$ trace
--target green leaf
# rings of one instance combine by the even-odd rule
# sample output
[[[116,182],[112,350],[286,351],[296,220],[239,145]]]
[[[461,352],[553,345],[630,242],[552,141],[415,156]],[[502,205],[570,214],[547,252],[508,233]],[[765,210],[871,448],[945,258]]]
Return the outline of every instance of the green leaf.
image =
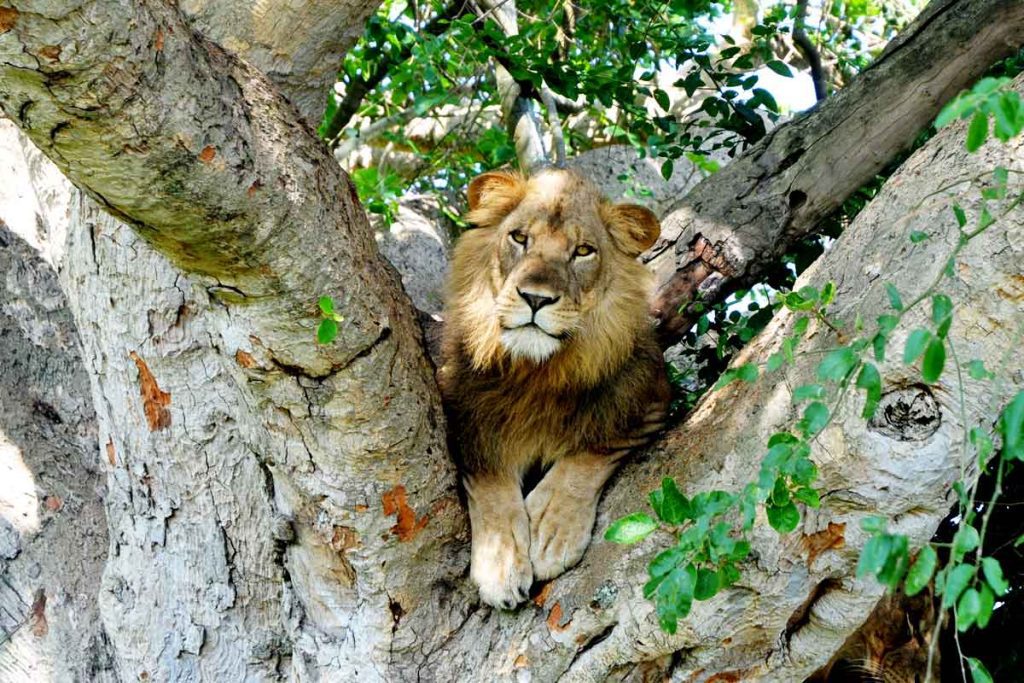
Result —
[[[697,577],[694,592],[694,598],[697,600],[706,600],[712,597],[718,592],[719,586],[719,576],[717,572],[704,568],[697,569]]]
[[[770,526],[781,534],[786,534],[792,531],[798,526],[800,519],[799,512],[794,502],[790,501],[782,506],[766,506],[766,513]]]
[[[834,282],[829,281],[823,286],[820,297],[820,306],[828,306],[834,299],[836,290]]]
[[[820,505],[820,496],[818,490],[808,487],[802,487],[796,491],[793,495],[794,498],[812,508],[818,508]]]
[[[954,537],[953,544],[954,550],[956,554],[957,561],[969,552],[973,551],[979,546],[980,538],[977,530],[973,525],[965,524],[959,528]]]
[[[986,557],[982,559],[982,568],[983,574],[987,583],[991,588],[994,594],[1001,597],[1009,590],[1010,586],[1005,578],[999,561],[993,557]]]
[[[820,399],[825,397],[826,393],[825,387],[819,384],[808,384],[795,387],[793,394],[793,401],[798,402],[811,399]]]
[[[1024,389],[1015,396],[1003,411],[1000,417],[998,428],[1003,440],[1003,457],[1009,459],[1024,460]]]
[[[880,374],[875,365],[866,361],[862,366],[856,382],[857,387],[865,390],[865,404],[862,414],[862,418],[869,421],[874,415],[879,401],[881,397],[881,379]]]
[[[905,584],[905,593],[909,596],[914,596],[923,590],[929,583],[937,565],[937,553],[931,545],[927,545],[922,548],[907,574]]]
[[[328,296],[321,296],[318,302],[320,311],[321,311],[324,317],[332,317],[334,313],[334,308],[333,299]]]
[[[981,600],[979,592],[973,588],[968,588],[961,596],[957,605],[956,616],[956,625],[958,631],[963,632],[970,628],[976,621],[981,608]]]
[[[793,326],[793,335],[798,338],[802,337],[806,331],[809,325],[809,318],[805,316],[797,319]]]
[[[929,239],[929,235],[922,231],[917,231],[915,230],[910,233],[909,237],[911,242],[916,244],[924,241]]]
[[[774,353],[770,355],[766,364],[766,372],[773,372],[781,368],[784,363],[784,358],[782,354],[778,353]]]
[[[668,94],[663,90],[659,88],[653,92],[653,97],[660,107],[667,113],[670,109],[670,100]]]
[[[936,335],[942,340],[946,337],[952,321],[953,305],[951,300],[946,294],[935,294],[932,298],[932,318],[937,327]]]
[[[933,336],[930,331],[923,329],[915,329],[908,336],[904,350],[903,359],[905,364],[911,364],[923,353],[926,347]]]
[[[683,548],[676,546],[659,553],[655,558],[651,560],[648,566],[648,573],[652,579],[656,579],[667,574],[685,559],[686,554]]]
[[[662,483],[661,491],[652,491],[651,496],[651,504],[660,519],[670,525],[679,525],[692,514],[689,500],[679,490],[671,477],[664,477]]]
[[[621,518],[613,523],[605,533],[605,539],[616,543],[625,544],[635,543],[645,538],[658,527],[658,523],[647,514],[638,512]]]
[[[993,611],[995,603],[995,597],[989,586],[983,584],[979,591],[980,601],[979,599],[980,606],[978,615],[976,621],[977,626],[982,629],[987,627]]]
[[[745,363],[735,369],[737,378],[748,383],[752,383],[757,380],[759,373],[757,365],[753,363]]]
[[[994,378],[994,374],[987,370],[982,360],[975,359],[968,362],[965,366],[971,378],[977,380],[985,380]]]
[[[890,283],[885,283],[885,288],[891,307],[899,312],[903,309],[903,305],[901,297],[895,286]]]
[[[674,163],[672,159],[666,159],[663,163],[661,167],[661,175],[666,181],[670,180],[673,174],[674,168]]]
[[[971,675],[973,683],[994,683],[991,675],[981,661],[975,658],[968,657],[966,658]]]
[[[968,129],[966,141],[966,147],[969,152],[974,152],[984,144],[988,134],[988,119],[987,115],[981,112],[976,112],[972,119]]]
[[[779,60],[770,60],[764,65],[774,72],[785,77],[792,77],[792,73],[789,67],[783,62]]]
[[[932,337],[925,351],[924,357],[921,370],[924,381],[929,384],[935,383],[940,377],[944,368],[946,355],[945,348],[945,342],[937,337]]]
[[[967,223],[966,215],[963,209],[958,205],[954,205],[952,208],[953,211],[958,224],[958,227],[962,229]]]
[[[816,401],[809,404],[805,410],[800,426],[808,439],[816,435],[825,427],[828,422],[830,414],[828,407],[823,402]]]
[[[332,319],[322,319],[317,328],[316,334],[318,342],[322,344],[328,344],[334,340],[338,333],[338,325],[336,321]]]
[[[841,347],[831,352],[822,360],[817,369],[817,375],[819,379],[839,382],[845,379],[855,366],[858,360],[857,355],[851,347]]]
[[[863,548],[855,574],[859,577],[876,575],[882,571],[888,559],[892,544],[892,537],[886,534],[876,534],[870,538]]]
[[[692,604],[696,574],[696,570],[691,564],[684,568],[675,568],[659,584],[655,593],[656,610],[661,628],[671,635],[676,632],[678,619],[684,618],[689,614]]]
[[[956,603],[960,596],[974,578],[976,571],[974,564],[961,564],[954,567],[949,573],[942,591],[942,608],[945,609],[952,607]]]
[[[897,587],[905,574],[909,565],[908,540],[905,535],[897,535],[891,537],[890,549],[889,554],[884,566],[877,576],[880,582],[893,589]]]
[[[886,532],[887,526],[887,518],[877,515],[873,515],[863,518],[860,523],[860,526],[863,531],[873,534]]]

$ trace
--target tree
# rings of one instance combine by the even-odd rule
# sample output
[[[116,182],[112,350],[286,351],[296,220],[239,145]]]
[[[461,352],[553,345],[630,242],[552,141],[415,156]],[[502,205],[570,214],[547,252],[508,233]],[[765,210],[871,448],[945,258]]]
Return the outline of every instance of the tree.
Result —
[[[466,579],[468,529],[444,439],[444,421],[416,318],[393,271],[378,254],[354,188],[310,127],[317,106],[298,95],[323,85],[323,70],[279,69],[279,54],[296,54],[295,64],[326,64],[356,34],[375,3],[322,7],[292,2],[268,16],[335,27],[295,43],[296,30],[281,30],[259,44],[261,9],[223,1],[192,17],[167,3],[39,2],[0,6],[0,108],[32,143],[24,148],[38,196],[69,197],[65,213],[51,200],[41,219],[51,235],[68,234],[53,256],[80,338],[107,481],[105,500],[109,546],[97,603],[103,629],[91,651],[107,653],[112,677],[163,680],[495,678],[526,668],[540,680],[623,678],[656,674],[800,679],[825,661],[879,597],[880,585],[853,578],[858,552],[867,540],[856,524],[875,510],[897,515],[913,546],[925,542],[946,512],[948,488],[972,458],[956,448],[961,434],[1022,387],[1019,372],[1000,386],[966,383],[961,408],[948,375],[929,387],[898,361],[881,366],[888,406],[930,405],[916,422],[863,422],[850,402],[838,411],[811,450],[829,495],[793,535],[781,536],[759,523],[740,583],[695,608],[674,636],[663,633],[641,590],[655,537],[639,552],[596,542],[580,566],[545,587],[532,606],[508,615],[480,608]],[[814,113],[779,128],[720,173],[697,186],[665,221],[667,240],[656,257],[666,321],[697,293],[716,300],[750,279],[911,142],[946,99],[1024,43],[1024,9],[1011,1],[934,2],[873,67]],[[800,284],[838,283],[832,317],[852,326],[856,314],[884,308],[886,281],[909,296],[943,272],[954,226],[953,201],[982,221],[974,184],[946,184],[1000,166],[1020,170],[1019,139],[967,156],[962,123],[941,133],[911,157]],[[813,353],[836,346],[835,333],[817,319],[800,357],[777,383],[734,384],[712,394],[649,453],[622,472],[603,503],[599,526],[636,508],[636,499],[670,474],[689,491],[740,486],[755,477],[766,436],[790,422],[789,389],[814,382]],[[997,358],[1020,341],[1019,243],[994,230],[981,233],[958,255],[962,275],[953,282],[958,310],[950,331],[960,358]],[[797,315],[781,314],[735,361],[763,361],[791,335]],[[334,344],[312,344],[323,294],[341,319]],[[64,617],[44,580],[25,617],[55,623]],[[892,337],[893,348],[928,315],[915,308]],[[91,650],[64,640],[74,668]],[[1013,230],[1021,215],[1012,205],[999,220]],[[843,150],[844,173],[826,173],[837,150]],[[932,97],[897,98],[894,94],[916,86]],[[74,187],[55,177],[51,161]]]

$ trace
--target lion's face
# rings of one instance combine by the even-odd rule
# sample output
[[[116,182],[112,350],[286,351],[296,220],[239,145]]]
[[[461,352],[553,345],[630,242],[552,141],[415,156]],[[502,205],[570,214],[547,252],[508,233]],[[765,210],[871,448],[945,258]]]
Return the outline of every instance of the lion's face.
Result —
[[[457,249],[453,268],[456,293],[469,296],[462,301],[479,328],[490,328],[494,349],[484,349],[484,339],[469,342],[491,353],[499,349],[512,358],[542,363],[584,336],[617,334],[616,323],[622,316],[615,308],[629,305],[638,310],[627,317],[632,320],[646,316],[647,276],[634,257],[653,243],[659,233],[658,221],[650,211],[637,205],[613,205],[607,202],[589,182],[569,171],[545,171],[528,180],[506,173],[487,173],[475,179],[469,187],[470,221],[480,226],[464,235]]]

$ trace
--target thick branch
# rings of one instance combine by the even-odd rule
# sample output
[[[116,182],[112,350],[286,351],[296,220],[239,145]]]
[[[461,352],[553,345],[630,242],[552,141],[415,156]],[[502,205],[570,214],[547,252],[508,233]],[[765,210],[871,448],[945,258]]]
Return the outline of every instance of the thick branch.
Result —
[[[299,110],[311,127],[316,127],[323,115],[328,93],[336,80],[340,60],[362,35],[366,20],[379,5],[381,0],[333,0],[329,2],[314,0],[199,0],[179,4],[191,23],[213,41],[238,55],[263,72]]]
[[[312,375],[328,374],[374,343],[385,323],[380,316],[404,317],[393,296],[374,283],[378,277],[391,278],[378,256],[352,187],[320,141],[298,120],[294,110],[262,74],[194,34],[175,9],[163,3],[135,3],[129,13],[120,2],[38,2],[21,4],[0,40],[0,107],[74,182],[119,218],[135,225],[141,234],[182,269],[210,278],[226,302],[241,304],[237,313],[252,319],[253,333],[272,349],[281,363],[305,368]],[[321,294],[332,294],[346,302],[351,321],[380,321],[366,325],[345,325],[338,345],[320,348],[308,343],[313,301]],[[352,263],[338,257],[338,246],[370,256],[366,263]]]
[[[699,295],[704,301],[721,299],[733,289],[751,283],[792,244],[813,230],[817,224],[910,144],[952,96],[978,78],[988,66],[1018,50],[1024,42],[1024,4],[1011,0],[935,0],[874,64],[843,90],[806,116],[779,127],[744,156],[697,186],[663,222],[663,238],[648,255],[661,283],[655,305],[664,345],[670,345],[689,328],[697,316],[686,307]]]

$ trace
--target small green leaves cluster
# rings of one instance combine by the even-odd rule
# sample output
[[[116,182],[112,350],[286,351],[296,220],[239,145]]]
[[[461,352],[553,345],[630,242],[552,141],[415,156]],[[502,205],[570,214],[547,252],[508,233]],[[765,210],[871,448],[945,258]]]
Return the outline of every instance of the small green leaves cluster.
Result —
[[[678,621],[689,614],[694,600],[707,600],[739,579],[738,563],[745,559],[750,549],[749,541],[738,535],[726,518],[738,503],[738,497],[723,491],[703,492],[689,499],[680,492],[674,480],[666,476],[661,487],[649,493],[649,501],[656,518],[640,511],[615,521],[606,531],[605,538],[613,542],[626,544],[639,542],[662,526],[675,537],[675,544],[654,557],[648,567],[649,579],[643,589],[645,597],[654,601],[660,625],[668,633],[676,633]]]
[[[338,324],[344,320],[343,317],[334,310],[334,300],[329,296],[321,296],[318,301],[318,307],[321,315],[321,319],[317,326],[316,333],[317,341],[321,344],[329,344],[336,338],[339,330]]]
[[[1024,131],[1024,106],[1018,93],[1011,89],[1012,79],[1005,77],[987,77],[977,82],[972,89],[960,94],[945,107],[937,118],[935,124],[940,128],[958,119],[970,119],[965,145],[968,151],[973,152],[982,146],[990,134],[990,119],[992,119],[991,134],[1004,143]]]

